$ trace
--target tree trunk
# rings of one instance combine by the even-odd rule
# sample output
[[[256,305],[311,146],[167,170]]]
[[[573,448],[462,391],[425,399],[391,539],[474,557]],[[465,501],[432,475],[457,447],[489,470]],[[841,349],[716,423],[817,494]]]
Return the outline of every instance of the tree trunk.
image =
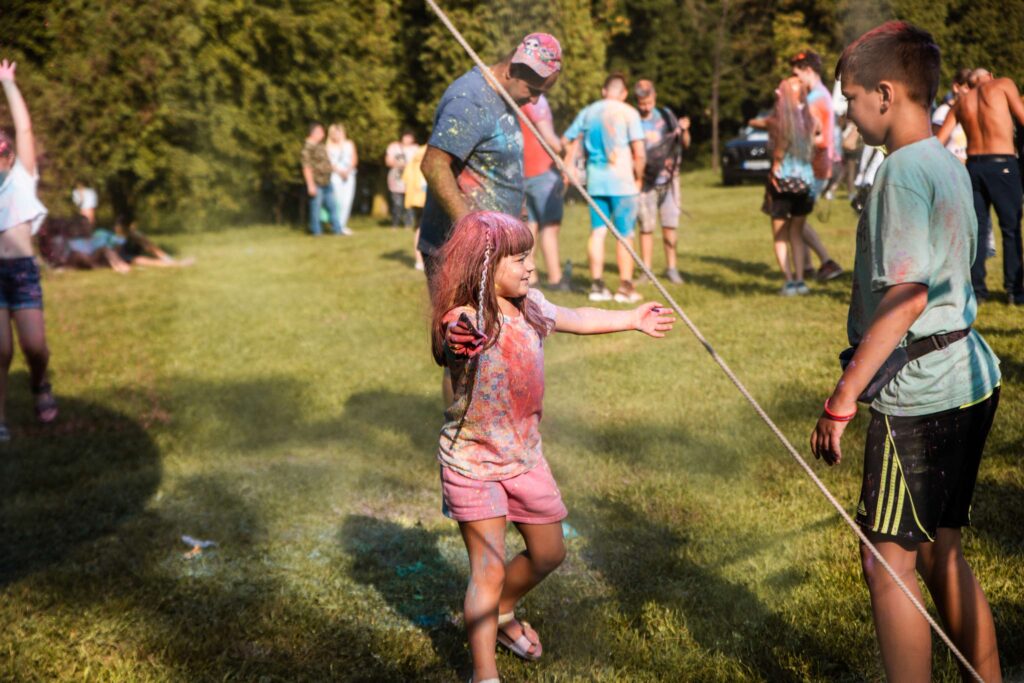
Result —
[[[728,19],[729,0],[721,0],[721,14],[716,29],[713,56],[711,92],[712,162],[712,170],[716,173],[720,172],[720,135],[719,131],[720,115],[720,86],[723,67],[722,61],[726,36],[726,27]]]

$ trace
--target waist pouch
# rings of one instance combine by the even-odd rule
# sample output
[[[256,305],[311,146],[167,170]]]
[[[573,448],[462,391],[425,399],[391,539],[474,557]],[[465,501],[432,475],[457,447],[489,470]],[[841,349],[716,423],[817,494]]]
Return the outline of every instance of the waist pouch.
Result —
[[[905,365],[933,351],[943,349],[955,342],[967,337],[970,332],[969,328],[945,334],[935,335],[918,340],[904,347],[897,347],[886,360],[857,399],[861,403],[871,404],[882,390],[896,375]],[[845,371],[853,357],[856,350],[855,346],[846,349],[838,355],[841,367]]]

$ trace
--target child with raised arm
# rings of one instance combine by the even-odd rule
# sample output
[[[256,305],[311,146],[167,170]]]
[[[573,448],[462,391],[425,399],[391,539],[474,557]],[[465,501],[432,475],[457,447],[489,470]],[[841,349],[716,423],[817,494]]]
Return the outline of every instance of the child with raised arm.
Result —
[[[52,422],[57,416],[57,405],[47,378],[49,352],[46,343],[39,270],[33,254],[32,237],[39,230],[47,211],[35,195],[38,178],[34,140],[29,112],[15,81],[16,64],[3,59],[0,63],[0,80],[15,128],[14,141],[0,130],[0,441],[10,440],[5,413],[8,373],[13,354],[12,320],[17,330],[18,338],[30,371],[30,386],[35,398],[34,408],[39,422]]]
[[[867,33],[846,48],[835,70],[849,104],[848,114],[869,146],[885,145],[890,154],[881,165],[858,223],[854,283],[848,319],[848,363],[810,439],[813,452],[831,465],[842,459],[840,443],[847,422],[856,416],[858,399],[871,405],[857,522],[907,587],[920,599],[916,571],[926,583],[949,636],[987,683],[1001,680],[994,623],[986,598],[963,555],[960,529],[970,524],[970,506],[983,448],[995,414],[999,396],[999,361],[979,334],[970,329],[978,311],[969,273],[978,244],[970,178],[961,163],[932,135],[929,113],[939,80],[940,51],[929,33],[902,22],[889,22]],[[886,677],[890,682],[931,680],[931,637],[929,626],[870,553],[862,547],[862,566],[869,593]]]
[[[496,641],[524,660],[537,660],[542,654],[541,640],[529,624],[515,619],[515,604],[563,561],[565,552],[560,521],[568,515],[550,469],[541,452],[540,424],[544,387],[543,340],[554,331],[589,334],[636,330],[661,338],[675,320],[652,302],[631,310],[567,309],[553,305],[528,284],[534,269],[532,231],[518,219],[496,212],[473,212],[456,222],[432,282],[432,344],[435,361],[451,370],[455,398],[445,412],[438,453],[445,515],[458,521],[470,560],[470,577],[464,607],[475,682],[497,680]],[[527,549],[506,563],[504,541],[507,521],[514,522],[525,541]]]

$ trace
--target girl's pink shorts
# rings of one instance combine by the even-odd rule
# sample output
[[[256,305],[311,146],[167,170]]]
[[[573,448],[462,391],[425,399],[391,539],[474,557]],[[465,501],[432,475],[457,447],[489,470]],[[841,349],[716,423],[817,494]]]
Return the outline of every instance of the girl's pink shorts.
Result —
[[[476,521],[498,517],[506,517],[508,521],[532,524],[546,524],[560,521],[567,516],[567,510],[547,462],[542,458],[538,465],[526,473],[502,481],[485,481],[468,478],[445,466],[440,466],[443,500],[443,513],[451,519],[461,522]]]

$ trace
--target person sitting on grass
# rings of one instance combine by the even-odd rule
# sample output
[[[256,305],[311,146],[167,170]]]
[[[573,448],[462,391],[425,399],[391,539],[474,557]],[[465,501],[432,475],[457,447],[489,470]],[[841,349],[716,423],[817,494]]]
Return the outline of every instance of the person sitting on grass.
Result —
[[[859,221],[853,287],[847,327],[854,351],[811,436],[811,450],[830,464],[841,462],[841,440],[846,424],[857,414],[856,400],[871,401],[871,420],[867,429],[863,478],[856,522],[919,602],[921,598],[916,572],[924,580],[952,641],[986,682],[997,683],[1001,675],[993,617],[983,592],[962,552],[961,528],[970,524],[970,508],[981,455],[999,403],[1000,363],[979,333],[970,329],[978,312],[970,271],[978,246],[978,227],[972,201],[972,184],[966,168],[932,135],[929,112],[937,90],[940,70],[940,51],[929,33],[904,22],[888,22],[864,34],[845,49],[835,70],[849,104],[848,114],[870,146],[884,145],[890,153],[881,165]],[[886,677],[891,682],[931,680],[931,640],[929,626],[866,547],[860,551]]]
[[[445,413],[438,452],[445,515],[457,521],[469,555],[471,577],[463,606],[473,663],[473,681],[497,681],[496,640],[519,657],[533,662],[542,655],[542,644],[535,630],[515,617],[515,604],[561,563],[565,554],[561,523],[568,513],[542,451],[539,427],[544,389],[543,342],[554,331],[589,334],[636,330],[661,338],[675,320],[652,302],[631,310],[609,311],[592,308],[565,309],[554,305],[528,283],[533,270],[534,237],[525,223],[499,212],[473,212],[458,220],[441,252],[432,287],[432,350],[437,364],[450,368],[455,394]],[[506,563],[504,541],[507,521],[515,523],[526,543],[526,550]]]
[[[157,245],[137,228],[137,223],[133,221],[125,227],[126,220],[122,217],[115,220],[113,232],[105,229],[98,229],[93,232],[92,239],[93,243],[102,249],[109,249],[115,258],[121,260],[126,265],[142,267],[171,268],[188,267],[194,264],[195,259],[191,257],[175,259]]]
[[[0,441],[10,441],[5,412],[8,375],[13,355],[12,322],[17,331],[17,335],[29,369],[31,390],[35,398],[35,411],[38,421],[49,424],[57,418],[58,408],[47,374],[49,351],[46,340],[39,269],[34,256],[32,238],[38,231],[48,211],[37,197],[38,170],[36,162],[35,143],[29,110],[15,82],[16,64],[3,59],[0,63],[0,81],[15,128],[15,140],[0,131]]]

